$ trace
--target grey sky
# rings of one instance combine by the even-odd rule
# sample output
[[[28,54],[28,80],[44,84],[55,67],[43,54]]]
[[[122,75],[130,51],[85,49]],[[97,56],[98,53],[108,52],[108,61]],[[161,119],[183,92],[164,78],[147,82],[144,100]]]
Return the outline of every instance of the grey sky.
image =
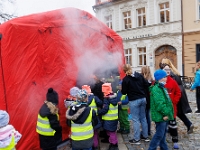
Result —
[[[94,10],[93,12],[92,7],[95,3],[95,0],[18,0],[14,3],[16,3],[16,13],[20,16],[36,13],[48,11],[62,8],[69,7],[73,7],[81,9],[86,11],[92,14],[93,15],[95,15]]]

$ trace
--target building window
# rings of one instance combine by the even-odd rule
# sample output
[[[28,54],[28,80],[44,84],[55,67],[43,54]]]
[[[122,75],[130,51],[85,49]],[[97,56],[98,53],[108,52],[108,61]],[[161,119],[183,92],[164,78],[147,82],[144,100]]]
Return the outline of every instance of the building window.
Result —
[[[160,22],[162,23],[171,21],[170,20],[170,15],[169,2],[167,2],[165,3],[159,4],[160,8]]]
[[[126,64],[130,64],[132,67],[132,49],[131,48],[123,50],[125,51],[125,60]]]
[[[124,28],[127,29],[132,28],[131,15],[131,11],[126,11],[128,12],[123,12],[124,22]]]
[[[137,19],[138,27],[143,26],[147,25],[146,24],[146,19],[145,8],[139,8],[141,9],[137,9]]]
[[[138,65],[141,66],[146,65],[146,48],[145,47],[143,48],[138,48],[138,52],[139,60]]]
[[[200,19],[200,0],[198,0],[198,19]]]
[[[105,18],[105,22],[108,27],[112,29],[112,15],[107,16]]]

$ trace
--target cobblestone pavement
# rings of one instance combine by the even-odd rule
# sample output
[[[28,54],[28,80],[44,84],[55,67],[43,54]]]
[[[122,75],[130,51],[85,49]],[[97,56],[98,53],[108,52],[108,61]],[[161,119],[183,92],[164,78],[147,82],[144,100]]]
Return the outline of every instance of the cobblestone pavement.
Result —
[[[190,92],[188,89],[187,92],[189,103],[192,109],[193,113],[187,114],[187,116],[194,126],[194,132],[191,134],[187,134],[187,130],[185,126],[181,120],[177,117],[178,130],[179,138],[179,143],[178,141],[179,146],[179,150],[200,150],[200,114],[196,114],[194,113],[196,110],[196,105],[195,90],[194,92]],[[149,145],[149,142],[145,142],[141,141],[141,145],[137,146],[129,144],[129,139],[132,139],[133,135],[133,128],[131,128],[131,133],[128,135],[124,135],[118,134],[118,138],[119,144],[118,142],[119,148],[119,150],[147,150]],[[167,141],[169,149],[169,150],[173,150],[173,144],[171,140],[171,138],[169,134],[167,134]],[[109,145],[109,144],[100,143],[100,150],[107,150]],[[153,121],[152,124],[152,128],[151,126],[152,134],[153,135],[155,131],[155,127]]]

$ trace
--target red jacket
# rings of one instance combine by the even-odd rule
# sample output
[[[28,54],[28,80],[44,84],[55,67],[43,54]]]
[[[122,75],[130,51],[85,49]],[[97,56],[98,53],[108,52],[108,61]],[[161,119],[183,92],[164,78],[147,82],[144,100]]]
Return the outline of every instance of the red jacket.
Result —
[[[169,76],[167,76],[167,80],[165,86],[165,87],[167,90],[171,100],[172,100],[173,105],[174,109],[174,118],[176,118],[177,112],[177,105],[180,99],[181,95],[181,91],[177,83],[174,79]]]

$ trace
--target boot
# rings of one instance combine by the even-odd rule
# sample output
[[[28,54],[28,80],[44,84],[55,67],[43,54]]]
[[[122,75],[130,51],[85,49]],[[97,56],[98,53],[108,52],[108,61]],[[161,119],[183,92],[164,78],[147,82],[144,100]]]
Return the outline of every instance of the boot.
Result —
[[[109,138],[105,138],[100,141],[103,143],[109,143]]]
[[[110,143],[109,148],[108,150],[120,150],[118,148],[118,144],[111,144]]]
[[[130,133],[130,129],[125,129],[127,130],[124,130],[120,133],[123,134],[129,134]]]

